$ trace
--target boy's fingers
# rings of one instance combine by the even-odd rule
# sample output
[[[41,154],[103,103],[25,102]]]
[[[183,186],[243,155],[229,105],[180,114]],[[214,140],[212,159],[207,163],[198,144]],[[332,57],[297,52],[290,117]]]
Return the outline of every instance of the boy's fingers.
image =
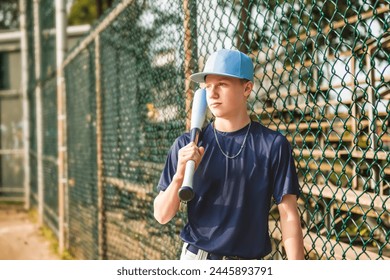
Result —
[[[203,156],[205,149],[204,151],[204,147],[199,147],[199,152],[201,156]]]

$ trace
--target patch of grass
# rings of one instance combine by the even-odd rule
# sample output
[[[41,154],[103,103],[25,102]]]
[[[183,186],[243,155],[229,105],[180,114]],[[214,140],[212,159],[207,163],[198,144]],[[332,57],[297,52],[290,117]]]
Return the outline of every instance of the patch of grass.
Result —
[[[43,237],[50,242],[50,248],[55,254],[59,255],[58,250],[59,246],[57,238],[53,232],[52,233],[51,229],[45,226],[41,226],[43,227],[40,227],[40,232]],[[61,256],[59,257],[63,260],[72,260],[74,259],[70,252],[66,250],[65,249]]]
[[[58,242],[56,237],[53,233],[49,228],[45,226],[41,226],[40,229],[40,233],[44,238],[50,242],[50,247],[51,251],[57,254],[58,252]]]
[[[63,260],[72,260],[74,259],[72,255],[66,250],[61,254],[63,255],[59,255],[58,250],[59,246],[57,238],[50,228],[44,225],[40,227],[40,233],[43,238],[47,240],[50,244],[50,250],[58,256]],[[38,213],[37,209],[32,209],[28,211],[28,213],[29,219],[34,223],[38,223]]]
[[[31,221],[34,223],[38,223],[38,213],[36,209],[30,209],[28,212],[28,217],[30,220]]]
[[[64,251],[61,257],[62,260],[74,260],[74,258],[70,253],[69,251],[65,250]]]

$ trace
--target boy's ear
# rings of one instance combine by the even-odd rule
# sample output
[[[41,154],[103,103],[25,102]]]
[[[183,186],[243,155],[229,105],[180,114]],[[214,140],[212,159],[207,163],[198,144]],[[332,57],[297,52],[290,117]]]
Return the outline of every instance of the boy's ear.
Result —
[[[244,93],[247,98],[249,95],[250,95],[253,88],[253,83],[250,81],[248,81],[245,86],[245,93]]]

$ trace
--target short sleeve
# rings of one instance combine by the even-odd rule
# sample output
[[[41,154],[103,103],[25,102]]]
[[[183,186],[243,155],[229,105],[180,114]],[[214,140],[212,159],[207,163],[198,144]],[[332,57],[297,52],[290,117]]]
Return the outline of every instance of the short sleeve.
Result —
[[[294,161],[290,144],[287,140],[283,135],[278,135],[274,141],[271,149],[272,163],[272,171],[274,185],[273,186],[273,195],[276,202],[278,205],[282,200],[283,196],[287,194],[292,194],[298,197],[300,194],[300,188],[296,171]]]

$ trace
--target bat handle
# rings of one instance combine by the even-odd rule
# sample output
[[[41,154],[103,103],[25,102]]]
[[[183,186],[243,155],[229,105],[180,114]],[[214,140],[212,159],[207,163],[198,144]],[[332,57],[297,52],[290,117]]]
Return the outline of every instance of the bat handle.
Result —
[[[193,160],[189,160],[186,164],[184,177],[182,186],[179,190],[178,194],[181,201],[185,201],[186,202],[192,200],[194,196],[193,185],[193,180],[195,169],[195,163]],[[191,129],[190,134],[190,141],[196,143],[194,144],[198,145],[200,131],[200,129],[196,127],[195,127]]]
[[[185,173],[183,183],[178,193],[179,197],[181,200],[186,202],[192,200],[194,196],[194,193],[192,185],[193,185],[193,177],[195,169],[195,162],[192,160],[190,160],[186,162]]]

